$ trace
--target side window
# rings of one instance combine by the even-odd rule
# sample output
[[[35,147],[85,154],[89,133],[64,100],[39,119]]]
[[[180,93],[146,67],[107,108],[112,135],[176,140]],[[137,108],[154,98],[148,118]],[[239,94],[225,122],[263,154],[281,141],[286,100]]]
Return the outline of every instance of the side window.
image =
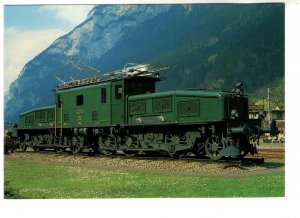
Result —
[[[40,111],[40,121],[43,122],[45,121],[45,111],[43,110],[44,111]]]
[[[138,114],[137,113],[137,105],[136,101],[132,101],[129,103],[129,107],[130,115]]]
[[[162,101],[162,109],[163,111],[161,112],[171,112],[172,110],[172,98],[170,97],[166,98],[163,98]]]
[[[101,88],[101,103],[106,103],[106,88]]]
[[[165,98],[161,98],[153,99],[152,106],[153,112],[156,113],[167,112],[171,112],[172,110],[172,99],[171,97],[167,97]]]
[[[54,119],[54,110],[48,110],[47,119],[47,121],[52,122]]]
[[[182,101],[178,102],[177,106],[178,116],[181,117],[188,117],[199,116],[200,114],[200,104],[199,100],[191,100],[189,101]]]
[[[57,104],[58,108],[61,108],[61,96],[59,94],[57,97],[57,102],[58,106]]]
[[[129,111],[130,115],[136,115],[145,114],[146,112],[146,102],[145,100],[142,100],[138,101],[133,101],[129,103]]]
[[[161,99],[153,99],[152,104],[153,112],[156,113],[162,112],[162,106]]]
[[[40,122],[41,120],[41,113],[40,112],[42,111],[37,111],[36,110],[35,115],[36,122]]]
[[[32,126],[34,123],[34,116],[32,115],[28,115],[30,116],[25,116],[25,125],[28,126]]]
[[[84,102],[83,95],[77,95],[76,98],[76,106],[80,106],[84,104]]]
[[[145,114],[146,112],[146,101],[144,100],[140,101],[138,101],[137,104],[137,110],[138,114]]]
[[[189,101],[188,108],[189,112],[189,116],[199,116],[200,114],[200,104],[199,100],[191,100],[193,101]]]
[[[36,122],[44,122],[45,120],[45,111],[37,111],[36,110],[35,115]]]
[[[181,101],[183,102],[178,102],[177,107],[179,109],[177,109],[179,117],[183,117],[188,116],[188,102],[186,101]]]
[[[123,93],[122,86],[120,85],[116,85],[115,88],[115,99],[121,99],[122,97],[122,91]]]

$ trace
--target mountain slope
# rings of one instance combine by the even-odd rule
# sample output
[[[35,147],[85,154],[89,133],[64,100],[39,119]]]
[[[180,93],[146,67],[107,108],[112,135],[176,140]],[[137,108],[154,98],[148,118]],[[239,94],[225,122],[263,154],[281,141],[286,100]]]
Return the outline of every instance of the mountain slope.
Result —
[[[51,91],[57,82],[53,77],[53,73],[62,66],[68,55],[74,55],[84,58],[87,63],[104,72],[118,69],[128,62],[147,63],[171,67],[164,75],[167,79],[158,85],[158,90],[168,90],[192,87],[204,87],[230,90],[233,84],[242,80],[245,84],[245,89],[250,92],[284,78],[284,4],[194,4],[192,5],[103,5],[97,6],[90,12],[85,21],[68,34],[58,39],[43,52],[25,65],[19,77],[10,87],[8,103],[5,112],[5,119],[9,121],[16,121],[19,113],[34,107],[53,103],[53,95]],[[32,86],[33,81],[36,87]]]
[[[140,62],[149,61],[156,64],[170,66],[170,70],[165,75],[167,80],[159,85],[160,90],[171,89],[177,89],[189,87],[203,87],[223,89],[229,89],[237,82],[244,81],[246,91],[251,92],[258,88],[284,76],[284,15],[282,5],[275,6],[267,5],[205,5],[193,8],[187,13],[179,7],[173,9],[166,14],[162,14],[140,27],[135,31],[128,35],[100,60],[99,65],[109,70],[115,65],[120,66],[127,61],[133,61]]]

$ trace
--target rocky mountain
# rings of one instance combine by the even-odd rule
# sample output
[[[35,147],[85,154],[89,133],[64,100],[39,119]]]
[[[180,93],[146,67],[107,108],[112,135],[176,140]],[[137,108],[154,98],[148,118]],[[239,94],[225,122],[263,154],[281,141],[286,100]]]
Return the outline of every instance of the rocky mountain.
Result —
[[[87,16],[86,20],[69,33],[59,38],[45,50],[25,65],[17,80],[10,85],[8,101],[5,111],[5,121],[17,121],[18,114],[34,107],[53,104],[54,100],[52,89],[57,83],[53,75],[56,70],[63,66],[68,56],[74,56],[81,57],[90,65],[105,72],[121,68],[127,63],[150,63],[162,66],[167,66],[171,68],[163,75],[167,78],[157,86],[158,90],[168,90],[195,87],[204,87],[230,90],[235,83],[243,81],[246,89],[249,93],[284,79],[284,4],[193,4],[189,5],[103,5],[95,6]]]

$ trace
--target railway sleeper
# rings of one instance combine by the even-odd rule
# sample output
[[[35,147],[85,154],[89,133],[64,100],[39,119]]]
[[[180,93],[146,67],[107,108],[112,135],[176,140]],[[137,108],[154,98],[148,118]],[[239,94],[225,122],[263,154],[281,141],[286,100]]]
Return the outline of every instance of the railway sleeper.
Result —
[[[250,165],[254,164],[261,165],[265,163],[265,159],[263,158],[242,158],[241,160],[241,164],[244,165]]]

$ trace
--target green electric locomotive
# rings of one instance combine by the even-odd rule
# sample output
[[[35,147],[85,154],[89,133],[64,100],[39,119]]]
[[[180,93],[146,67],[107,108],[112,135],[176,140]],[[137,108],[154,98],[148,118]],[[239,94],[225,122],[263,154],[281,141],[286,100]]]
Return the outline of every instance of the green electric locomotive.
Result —
[[[248,98],[243,93],[242,84],[237,84],[233,90],[228,92],[196,89],[182,90],[163,92],[155,92],[155,83],[161,81],[160,72],[168,68],[157,68],[146,64],[140,65],[132,64],[126,66],[121,70],[95,77],[72,81],[58,85],[55,89],[55,105],[36,109],[21,114],[17,133],[20,140],[20,148],[25,151],[29,146],[36,150],[51,148],[61,152],[68,149],[75,153],[88,149],[95,152],[101,152],[108,155],[121,151],[126,155],[136,155],[140,152],[152,154],[159,152],[166,152],[174,158],[182,157],[192,151],[197,156],[207,156],[212,159],[217,160],[223,157],[235,157],[242,158],[250,152],[254,155],[261,131],[261,119],[248,119]]]

